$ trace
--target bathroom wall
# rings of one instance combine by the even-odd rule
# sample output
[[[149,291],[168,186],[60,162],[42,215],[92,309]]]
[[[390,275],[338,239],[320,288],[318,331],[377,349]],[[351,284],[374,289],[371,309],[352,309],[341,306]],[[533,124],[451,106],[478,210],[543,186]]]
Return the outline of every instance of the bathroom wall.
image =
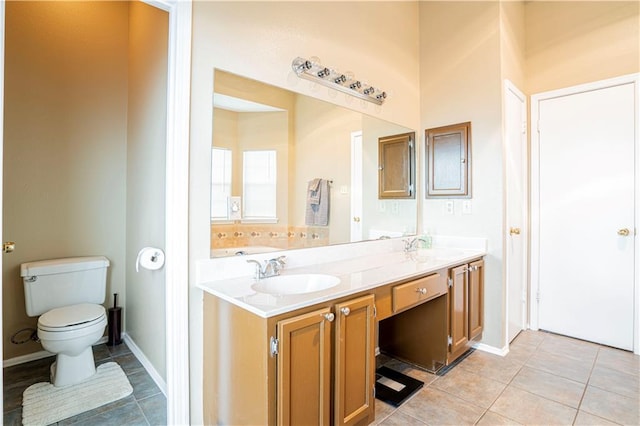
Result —
[[[640,71],[640,3],[636,1],[618,2],[614,1],[578,2],[534,2],[525,2],[526,18],[526,93],[531,94],[609,78]]]
[[[10,336],[23,327],[36,327],[36,318],[26,317],[23,288],[19,268],[21,263],[41,259],[86,255],[104,255],[110,259],[107,294],[125,292],[125,244],[127,80],[127,59],[128,7],[126,2],[6,2],[6,33],[4,131],[3,238],[16,242],[16,252],[3,255],[3,360],[43,350],[38,343],[10,344]]]
[[[502,78],[510,80],[521,91],[525,90],[525,14],[525,3],[520,1],[509,1],[500,3],[501,62]]]
[[[194,286],[196,278],[195,262],[209,257],[209,151],[211,143],[211,101],[213,69],[217,67],[357,110],[416,129],[420,126],[419,95],[418,3],[412,2],[197,2],[193,4],[192,77],[190,166],[190,285]],[[297,56],[317,56],[327,65],[353,71],[355,75],[385,88],[390,94],[383,107],[376,107],[339,94],[333,98],[327,89],[315,86],[292,75],[291,62]],[[192,423],[202,423],[202,292],[194,289],[191,293],[190,310],[190,330]]]
[[[162,379],[166,379],[165,316],[165,270],[152,271],[141,269],[135,272],[135,263],[139,249],[149,246],[165,249],[165,189],[168,25],[168,13],[159,9],[140,2],[131,2],[129,8],[128,79],[126,185],[126,295],[125,317],[126,332],[146,356]]]
[[[472,214],[462,216],[461,199],[454,200],[454,215],[445,213],[445,200],[428,199],[424,201],[423,228],[435,234],[488,238],[488,254],[485,259],[485,327],[482,342],[500,349],[503,345],[504,313],[502,224],[503,218],[502,112],[500,2],[420,2],[421,76],[421,102],[422,130],[467,121],[471,121]]]

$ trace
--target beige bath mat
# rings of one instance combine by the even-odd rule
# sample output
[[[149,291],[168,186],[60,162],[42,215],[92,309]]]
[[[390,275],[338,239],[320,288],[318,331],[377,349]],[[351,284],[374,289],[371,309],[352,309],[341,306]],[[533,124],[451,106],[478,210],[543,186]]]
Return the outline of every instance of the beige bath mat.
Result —
[[[23,404],[22,417],[24,425],[47,425],[115,401],[132,393],[132,388],[125,374],[117,363],[109,362],[98,366],[94,376],[79,384],[56,388],[52,384],[47,382],[37,383],[27,388],[23,394]]]

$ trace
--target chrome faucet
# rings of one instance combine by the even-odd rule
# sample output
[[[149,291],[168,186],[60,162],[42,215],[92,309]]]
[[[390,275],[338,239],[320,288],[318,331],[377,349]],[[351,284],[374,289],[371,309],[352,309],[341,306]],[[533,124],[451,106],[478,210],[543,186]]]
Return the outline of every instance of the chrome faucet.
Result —
[[[426,244],[426,240],[422,238],[419,238],[415,237],[417,238],[408,239],[404,240],[404,249],[405,253],[407,253],[412,252],[417,250],[418,242],[422,242]]]
[[[247,260],[248,263],[255,263],[256,265],[255,279],[259,280],[263,278],[266,278],[279,275],[281,271],[286,263],[286,256],[279,256],[278,258],[268,259],[270,260],[265,260],[263,264],[258,261],[253,259]]]

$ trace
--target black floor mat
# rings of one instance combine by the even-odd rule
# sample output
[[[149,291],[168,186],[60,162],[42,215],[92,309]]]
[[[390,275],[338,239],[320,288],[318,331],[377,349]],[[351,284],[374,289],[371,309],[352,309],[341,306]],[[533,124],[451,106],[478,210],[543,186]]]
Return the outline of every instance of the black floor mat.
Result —
[[[401,405],[403,402],[417,391],[423,387],[424,383],[389,368],[383,366],[376,370],[375,394],[376,398],[397,407]]]

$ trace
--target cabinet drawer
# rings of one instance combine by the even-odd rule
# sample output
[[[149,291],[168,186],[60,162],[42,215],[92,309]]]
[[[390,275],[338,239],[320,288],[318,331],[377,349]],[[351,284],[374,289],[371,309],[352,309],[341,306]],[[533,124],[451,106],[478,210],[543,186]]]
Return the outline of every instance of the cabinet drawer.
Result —
[[[393,311],[394,313],[429,300],[446,293],[447,289],[445,276],[440,273],[436,273],[426,277],[393,287],[392,293],[393,295]]]

